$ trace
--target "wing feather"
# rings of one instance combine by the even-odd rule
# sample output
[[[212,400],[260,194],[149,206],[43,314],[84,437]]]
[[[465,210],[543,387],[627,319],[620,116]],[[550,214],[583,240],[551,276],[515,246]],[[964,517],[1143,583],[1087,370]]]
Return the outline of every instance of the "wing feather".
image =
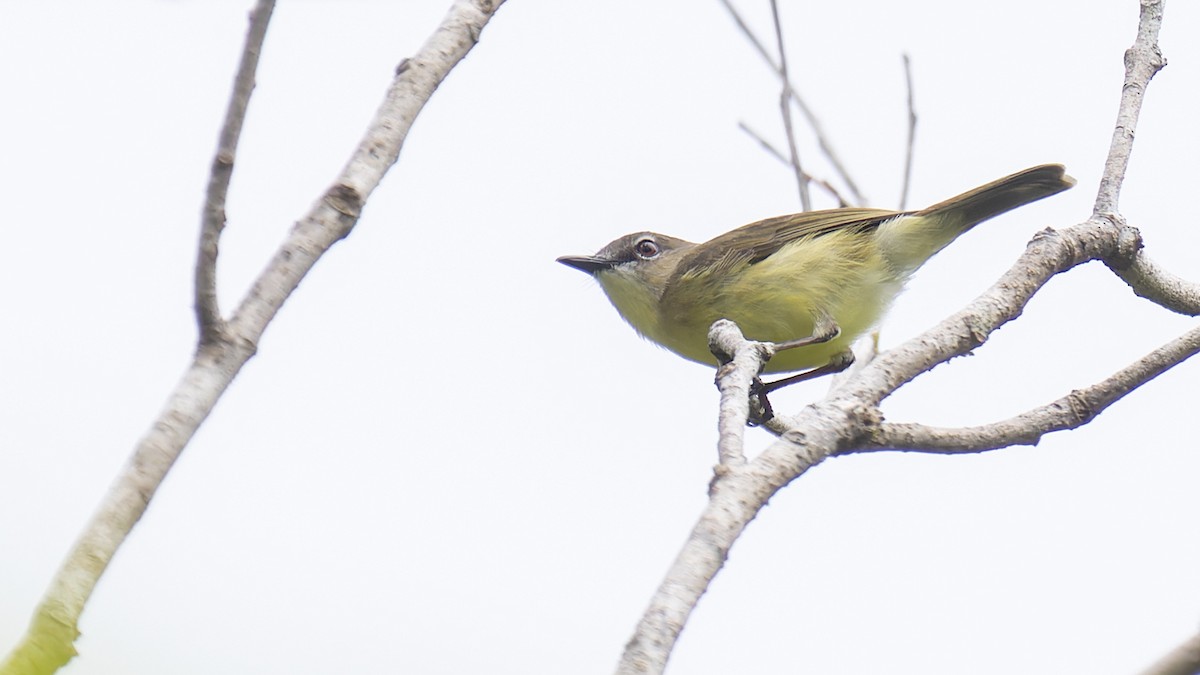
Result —
[[[883,222],[902,214],[902,212],[869,208],[844,208],[830,210],[806,212],[770,218],[746,225],[723,234],[695,247],[677,267],[672,280],[694,276],[705,271],[723,271],[742,265],[754,264],[768,257],[787,244],[804,238],[820,236],[842,230],[864,231],[876,228]]]

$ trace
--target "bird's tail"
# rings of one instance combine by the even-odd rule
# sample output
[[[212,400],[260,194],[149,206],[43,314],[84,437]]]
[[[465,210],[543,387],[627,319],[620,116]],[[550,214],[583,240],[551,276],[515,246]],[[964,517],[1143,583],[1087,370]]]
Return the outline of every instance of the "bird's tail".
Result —
[[[1018,207],[1061,192],[1075,185],[1075,180],[1065,174],[1065,168],[1059,164],[1048,164],[1030,168],[999,179],[917,212],[916,216],[949,216],[951,220],[960,220],[960,231],[965,231],[974,225]]]
[[[981,222],[1021,206],[1061,192],[1075,185],[1075,180],[1065,174],[1065,168],[1058,164],[1047,164],[1030,168],[999,179],[924,209],[903,215],[882,226],[879,231],[881,250],[895,269],[907,272],[914,270],[960,235]]]

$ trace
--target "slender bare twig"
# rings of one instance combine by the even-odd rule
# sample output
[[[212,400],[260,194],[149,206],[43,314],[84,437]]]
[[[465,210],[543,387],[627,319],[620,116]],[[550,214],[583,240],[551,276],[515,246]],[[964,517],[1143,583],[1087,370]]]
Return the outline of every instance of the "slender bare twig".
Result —
[[[790,162],[797,184],[802,210],[808,211],[812,210],[811,198],[805,173],[802,167],[796,143],[791,111],[791,90],[781,24],[778,11],[777,0],[770,0],[779,56],[779,72],[782,83],[782,88],[780,96],[780,107],[788,144]]]
[[[851,205],[836,187],[826,180],[822,178],[816,177],[806,172],[805,174],[810,184],[815,184],[834,198],[837,202],[838,207],[846,207]]]
[[[768,62],[772,69],[778,72],[779,67],[763,44],[749,27],[741,15],[732,4],[729,0],[720,0],[735,21],[738,27],[749,40],[763,59]]]
[[[195,271],[194,308],[198,324],[201,344],[208,344],[216,340],[225,327],[219,309],[216,286],[216,267],[220,237],[226,223],[226,199],[235,161],[237,145],[255,84],[255,74],[266,32],[275,4],[274,0],[259,0],[250,15],[250,25],[213,161],[203,211]]]
[[[979,452],[1017,445],[1036,445],[1045,434],[1079,427],[1088,423],[1111,405],[1144,384],[1200,351],[1200,328],[1196,328],[1171,341],[1101,382],[1072,392],[1051,403],[1025,412],[1007,420],[974,427],[947,429],[907,423],[883,423],[874,431],[868,447],[853,450],[857,452],[873,450],[904,450],[948,454]]]
[[[761,147],[778,160],[784,164],[790,166],[790,160],[780,150],[750,127],[743,121],[739,121],[738,125],[740,129],[759,143]]]
[[[902,189],[898,209],[902,211],[906,210],[907,200],[909,195],[915,148],[915,134],[917,123],[917,116],[915,110],[914,91],[910,57],[906,52],[903,56],[903,61],[907,94],[908,121],[906,150]]]
[[[258,341],[275,314],[322,254],[351,231],[363,204],[398,157],[413,121],[450,70],[469,52],[503,0],[455,0],[442,23],[411,60],[398,72],[365,135],[333,185],[288,235],[226,327],[227,339],[201,344],[159,416],[155,419],[51,582],[24,636],[0,665],[0,675],[37,675],[54,672],[73,656],[79,618],[101,574],[145,510],[165,476],[235,376],[255,352]]]
[[[1134,134],[1141,108],[1141,103],[1148,85],[1153,76],[1167,64],[1157,44],[1157,36],[1161,28],[1163,13],[1163,2],[1159,0],[1142,0],[1137,35],[1133,45],[1125,52],[1125,79],[1122,89],[1117,118],[1093,213],[1101,216],[1118,213],[1119,194],[1133,146]]]
[[[853,204],[859,205],[867,203],[853,179],[833,147],[818,118],[793,86],[788,82],[788,88],[793,100],[816,137],[820,149],[834,168],[839,177],[846,185]],[[753,32],[729,0],[720,0],[739,28],[751,43],[759,54],[776,73],[781,73],[781,68],[775,61],[763,44]]]
[[[763,149],[785,165],[791,166],[790,160],[778,149],[744,122],[739,121],[738,125],[740,129],[759,143]],[[849,206],[850,202],[827,180],[815,176],[807,172],[803,172],[810,184],[815,184],[837,200],[839,207]]]

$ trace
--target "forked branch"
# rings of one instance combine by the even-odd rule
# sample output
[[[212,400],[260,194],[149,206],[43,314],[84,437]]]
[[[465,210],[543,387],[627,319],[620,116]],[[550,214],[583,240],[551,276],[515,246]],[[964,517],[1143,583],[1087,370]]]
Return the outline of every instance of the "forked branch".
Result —
[[[322,200],[294,227],[223,330],[215,299],[216,245],[224,219],[223,204],[240,123],[253,81],[253,67],[269,14],[270,2],[262,2],[254,14],[230,108],[215,161],[198,254],[196,302],[202,336],[192,362],[144,436],[51,581],[21,641],[0,664],[0,675],[40,675],[54,672],[73,657],[79,617],[110,560],[145,511],[163,479],[237,373],[252,356],[268,324],[320,256],[353,229],[364,202],[397,159],[411,125],[438,85],[472,47],[503,0],[455,0],[438,29],[407,63],[415,67],[399,68],[361,143]]]
[[[274,9],[274,0],[259,0],[250,16],[250,25],[211,168],[203,210],[195,271],[194,304],[201,344],[208,344],[218,339],[224,328],[217,297],[216,268],[220,237],[226,223],[226,202],[233,171],[238,143],[254,87],[257,67],[268,25]]]

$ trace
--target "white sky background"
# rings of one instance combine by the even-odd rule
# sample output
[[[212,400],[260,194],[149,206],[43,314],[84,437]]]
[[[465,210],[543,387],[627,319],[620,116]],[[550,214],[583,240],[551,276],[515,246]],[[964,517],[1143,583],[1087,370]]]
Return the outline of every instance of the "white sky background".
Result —
[[[716,453],[712,372],[640,341],[585,276],[554,263],[557,255],[591,252],[620,234],[649,228],[699,241],[752,220],[799,209],[789,173],[736,128],[740,119],[778,140],[777,85],[718,2],[509,1],[428,105],[357,229],[319,264],[265,335],[259,351],[191,444],[101,582],[83,617],[74,675],[124,673],[607,673],[702,506]],[[786,488],[750,527],[683,633],[670,673],[1132,673],[1200,624],[1195,362],[1174,369],[1079,431],[1049,436],[1038,446],[960,457],[884,453],[829,460]],[[247,2],[4,3],[0,8],[0,187],[8,213],[0,289],[6,318],[0,360],[0,649],[15,642],[57,565],[186,365],[195,341],[190,284],[202,193],[251,3]],[[1079,181],[1077,189],[983,225],[921,270],[884,325],[885,347],[916,334],[982,292],[1040,228],[1069,226],[1089,215],[1121,90],[1122,54],[1135,37],[1136,0],[850,1],[781,3],[794,79],[875,206],[894,206],[899,191],[906,119],[901,53],[912,55],[920,122],[911,204],[920,207],[1031,164],[1062,161]],[[330,183],[369,121],[398,61],[416,51],[449,7],[445,0],[400,2],[281,2],[270,30],[237,164],[219,267],[223,306],[230,309],[288,229]],[[1196,324],[1141,301],[1097,263],[1057,279],[979,352],[923,377],[884,405],[888,419],[957,426],[1001,419],[1094,382]],[[1151,84],[1121,205],[1159,263],[1193,280],[1200,276],[1195,202],[1200,8],[1171,2],[1160,41],[1170,64]],[[826,390],[817,382],[775,396],[776,407],[794,411]],[[742,2],[756,27],[769,36],[767,1]],[[830,175],[807,139],[804,150],[814,172]]]

